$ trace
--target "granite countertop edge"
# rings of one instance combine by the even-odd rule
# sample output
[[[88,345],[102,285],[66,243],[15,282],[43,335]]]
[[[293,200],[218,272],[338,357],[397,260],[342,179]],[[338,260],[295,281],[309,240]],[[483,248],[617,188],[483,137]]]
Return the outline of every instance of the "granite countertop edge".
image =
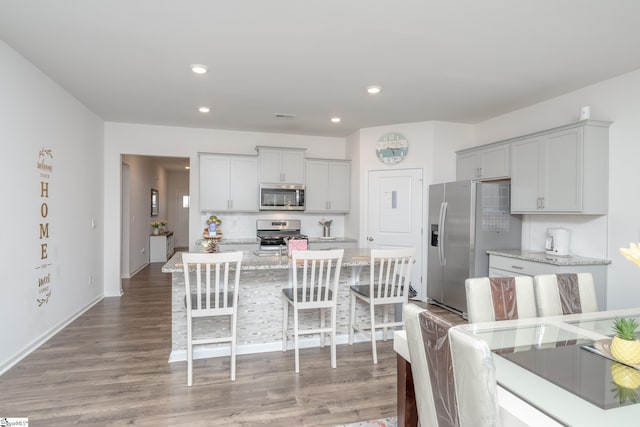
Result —
[[[357,242],[357,239],[348,237],[338,237],[326,238],[315,236],[309,236],[307,240],[311,243],[346,243]],[[260,243],[258,239],[254,237],[247,237],[245,238],[230,238],[228,239],[224,238],[219,241],[219,245],[242,244],[255,244]]]
[[[561,266],[584,265],[606,265],[611,264],[611,260],[574,256],[563,257],[547,255],[545,252],[524,250],[488,250],[486,254],[493,255],[502,256],[510,258]]]
[[[259,256],[255,255],[254,251],[243,251],[243,259],[241,267],[241,271],[251,271],[262,270],[266,271],[283,270],[288,270],[290,267],[289,259],[286,254],[283,256],[276,255],[270,256]],[[368,254],[360,249],[346,249],[343,260],[342,267],[351,267],[368,265]],[[176,252],[162,267],[162,273],[174,273],[183,271],[182,256],[182,252]]]

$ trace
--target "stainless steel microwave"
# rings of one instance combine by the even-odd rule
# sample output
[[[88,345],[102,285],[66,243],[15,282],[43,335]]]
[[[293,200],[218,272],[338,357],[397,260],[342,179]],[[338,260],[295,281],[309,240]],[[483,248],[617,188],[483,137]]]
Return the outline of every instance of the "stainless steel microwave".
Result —
[[[260,184],[260,210],[272,210],[289,211],[287,210],[302,211],[305,209],[305,185],[274,184]]]

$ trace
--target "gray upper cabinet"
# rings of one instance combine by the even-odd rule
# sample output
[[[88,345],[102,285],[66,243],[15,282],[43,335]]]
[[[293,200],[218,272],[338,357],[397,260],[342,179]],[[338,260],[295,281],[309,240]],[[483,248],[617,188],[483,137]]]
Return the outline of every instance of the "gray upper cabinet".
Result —
[[[229,155],[222,155],[201,153],[199,157],[200,165],[200,211],[229,212],[258,212],[258,182],[257,177],[258,165],[257,156]]]
[[[304,149],[289,149],[259,146],[255,148],[258,152],[259,170],[259,183],[274,183],[303,184],[305,179],[304,166]]]
[[[456,180],[467,180],[471,179],[478,180],[488,180],[505,178],[509,178],[510,166],[510,152],[508,143],[502,143],[465,150],[457,152]]]
[[[516,213],[565,213],[606,214],[608,210],[608,129],[611,123],[588,120],[515,139],[511,143],[511,212]]]
[[[350,210],[350,178],[351,166],[350,161],[336,160],[308,159],[306,162],[306,174],[305,211],[311,213],[348,213]]]

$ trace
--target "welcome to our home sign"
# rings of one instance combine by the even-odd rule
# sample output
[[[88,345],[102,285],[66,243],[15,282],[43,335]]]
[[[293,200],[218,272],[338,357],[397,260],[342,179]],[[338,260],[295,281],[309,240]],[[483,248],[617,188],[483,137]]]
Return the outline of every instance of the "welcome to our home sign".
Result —
[[[49,259],[50,225],[49,199],[51,192],[50,183],[53,170],[53,150],[42,148],[38,153],[37,169],[39,173],[39,186],[38,190],[39,206],[39,225],[38,229],[39,237],[39,245],[38,249],[39,259],[38,266],[36,267],[37,275],[37,285],[36,303],[40,307],[49,302],[52,293],[51,286],[52,286],[51,277],[52,264]]]

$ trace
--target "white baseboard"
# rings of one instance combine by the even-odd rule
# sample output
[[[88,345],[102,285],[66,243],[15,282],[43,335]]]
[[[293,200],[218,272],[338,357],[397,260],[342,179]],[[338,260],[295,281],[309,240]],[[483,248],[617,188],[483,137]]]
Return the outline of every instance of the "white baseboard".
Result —
[[[5,362],[0,365],[0,375],[4,374],[7,371],[55,335],[104,298],[104,295],[99,295],[88,303],[87,305],[76,312],[66,319],[51,328],[32,341],[21,350],[11,357]]]
[[[237,355],[263,353],[267,352],[282,351],[282,341],[254,344],[237,344],[236,349]],[[194,347],[194,359],[199,359],[228,356],[230,355],[230,348],[228,343],[224,346],[214,347],[198,346]],[[299,340],[300,348],[320,347],[320,338],[318,336],[311,338],[302,338]],[[169,363],[187,361],[186,353],[186,349],[182,350],[172,350],[168,361]],[[348,334],[336,335],[336,345],[344,344],[348,344]],[[354,336],[354,342],[370,342],[370,338],[362,334],[356,333]],[[377,340],[382,340],[382,331],[377,331],[376,336]],[[287,350],[293,350],[293,345],[290,341]],[[326,340],[326,346],[329,346],[329,337]],[[391,340],[394,338],[387,338]]]

